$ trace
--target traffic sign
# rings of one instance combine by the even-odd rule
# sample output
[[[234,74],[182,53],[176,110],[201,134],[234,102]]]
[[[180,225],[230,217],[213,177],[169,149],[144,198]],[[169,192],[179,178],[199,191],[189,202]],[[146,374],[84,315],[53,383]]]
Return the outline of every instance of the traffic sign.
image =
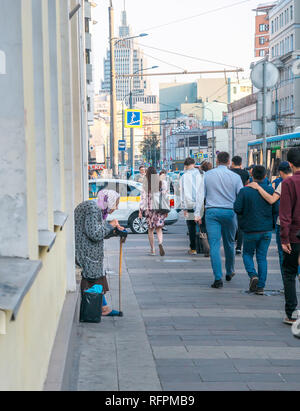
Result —
[[[119,151],[126,151],[126,140],[119,140],[118,143],[118,147]]]
[[[143,127],[142,119],[143,115],[142,110],[131,109],[127,109],[126,111],[125,109],[125,127],[128,128],[139,128]]]
[[[266,82],[265,87],[267,88],[271,88],[275,86],[278,81],[279,77],[279,71],[277,67],[272,63],[268,61],[261,61],[255,65],[251,72],[251,78],[252,82],[257,89],[263,89],[264,85],[264,76]]]

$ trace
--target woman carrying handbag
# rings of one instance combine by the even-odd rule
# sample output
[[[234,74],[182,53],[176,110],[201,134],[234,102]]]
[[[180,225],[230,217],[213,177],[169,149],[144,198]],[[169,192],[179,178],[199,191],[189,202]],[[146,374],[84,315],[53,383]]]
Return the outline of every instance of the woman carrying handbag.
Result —
[[[165,253],[163,246],[163,233],[162,228],[170,210],[167,198],[167,184],[165,180],[160,179],[155,168],[150,166],[147,170],[146,177],[143,184],[143,188],[140,205],[139,218],[146,217],[148,228],[148,236],[151,250],[150,251],[150,255],[155,256],[154,231],[155,230],[157,235],[160,255],[164,257]]]

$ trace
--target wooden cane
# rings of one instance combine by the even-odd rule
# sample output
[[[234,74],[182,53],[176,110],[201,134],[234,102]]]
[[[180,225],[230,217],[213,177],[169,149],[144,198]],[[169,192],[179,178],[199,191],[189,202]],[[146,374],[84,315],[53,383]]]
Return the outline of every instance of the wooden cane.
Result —
[[[119,316],[121,317],[123,316],[123,312],[121,310],[121,286],[122,268],[122,254],[123,244],[123,240],[124,239],[120,238],[120,248],[119,265]]]

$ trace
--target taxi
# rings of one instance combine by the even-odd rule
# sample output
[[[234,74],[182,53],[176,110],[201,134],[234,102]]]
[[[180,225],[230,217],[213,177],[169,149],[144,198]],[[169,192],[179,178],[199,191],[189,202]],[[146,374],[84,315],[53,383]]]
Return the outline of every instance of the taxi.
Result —
[[[146,218],[141,219],[138,217],[140,200],[142,188],[142,184],[131,180],[109,179],[102,178],[104,179],[95,179],[89,180],[89,200],[95,200],[99,191],[105,189],[114,190],[120,194],[120,201],[118,210],[109,215],[107,220],[110,221],[114,219],[118,220],[121,226],[127,228],[129,227],[134,234],[143,234],[147,233],[148,229]],[[165,225],[170,225],[176,223],[178,220],[178,214],[175,208],[174,196],[170,195],[169,196],[171,210],[165,221]]]

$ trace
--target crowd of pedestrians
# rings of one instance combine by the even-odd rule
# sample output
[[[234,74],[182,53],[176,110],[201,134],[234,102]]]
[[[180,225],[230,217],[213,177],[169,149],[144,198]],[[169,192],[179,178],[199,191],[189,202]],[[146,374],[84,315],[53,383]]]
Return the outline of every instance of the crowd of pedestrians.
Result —
[[[267,176],[267,171],[263,165],[254,165],[245,170],[242,165],[242,157],[234,156],[231,161],[228,153],[222,152],[218,154],[215,168],[207,161],[197,168],[193,158],[187,158],[184,163],[184,173],[178,182],[180,207],[186,221],[189,238],[189,255],[197,255],[196,244],[197,232],[203,233],[202,238],[207,238],[209,246],[204,255],[210,257],[214,278],[211,288],[219,289],[223,287],[223,273],[221,253],[221,239],[223,244],[225,259],[225,281],[230,282],[235,274],[235,255],[242,254],[245,270],[249,278],[249,291],[258,295],[263,295],[267,280],[268,266],[268,252],[274,229],[275,233],[286,303],[285,308],[286,314],[285,323],[292,324],[295,320],[292,315],[297,306],[296,283],[300,262],[300,148],[293,148],[288,151],[287,161],[282,161],[279,166],[279,176],[271,183]],[[160,255],[165,255],[162,232],[168,210],[161,210],[159,204],[154,211],[152,195],[160,192],[165,195],[168,187],[157,174],[155,168],[151,167],[146,172],[140,210],[140,217],[145,216],[149,227],[150,254],[155,255],[153,231],[156,230],[159,245]],[[254,255],[257,263],[257,270],[255,266]]]
[[[201,238],[205,257],[210,257],[214,278],[211,288],[218,289],[223,287],[223,271],[221,253],[221,239],[224,250],[225,260],[225,281],[230,282],[235,275],[235,254],[242,254],[244,266],[249,278],[249,291],[263,296],[268,274],[268,252],[274,228],[284,289],[286,315],[284,322],[291,325],[295,321],[293,314],[297,307],[296,283],[300,262],[300,147],[288,150],[287,161],[282,161],[279,166],[279,176],[271,183],[267,177],[267,171],[263,165],[254,165],[245,170],[242,165],[242,157],[234,156],[231,161],[228,152],[218,152],[215,168],[207,161],[197,167],[193,158],[187,158],[184,163],[184,172],[175,191],[180,203],[177,207],[183,211],[189,237],[189,255],[197,254],[196,238]],[[103,190],[98,193],[98,203],[84,202],[75,209],[76,259],[78,265],[82,270],[82,291],[93,284],[102,284],[105,293],[108,289],[103,270],[103,240],[124,230],[115,219],[107,224],[106,219],[108,215],[118,208],[119,194],[111,190]],[[156,232],[160,257],[166,253],[163,241],[163,233],[165,221],[170,211],[169,190],[166,171],[162,169],[158,175],[156,168],[140,166],[139,171],[133,178],[143,184],[138,218],[146,217],[151,256],[156,254],[154,233]],[[103,315],[118,315],[117,311],[104,306]],[[256,256],[257,270],[254,262]]]

